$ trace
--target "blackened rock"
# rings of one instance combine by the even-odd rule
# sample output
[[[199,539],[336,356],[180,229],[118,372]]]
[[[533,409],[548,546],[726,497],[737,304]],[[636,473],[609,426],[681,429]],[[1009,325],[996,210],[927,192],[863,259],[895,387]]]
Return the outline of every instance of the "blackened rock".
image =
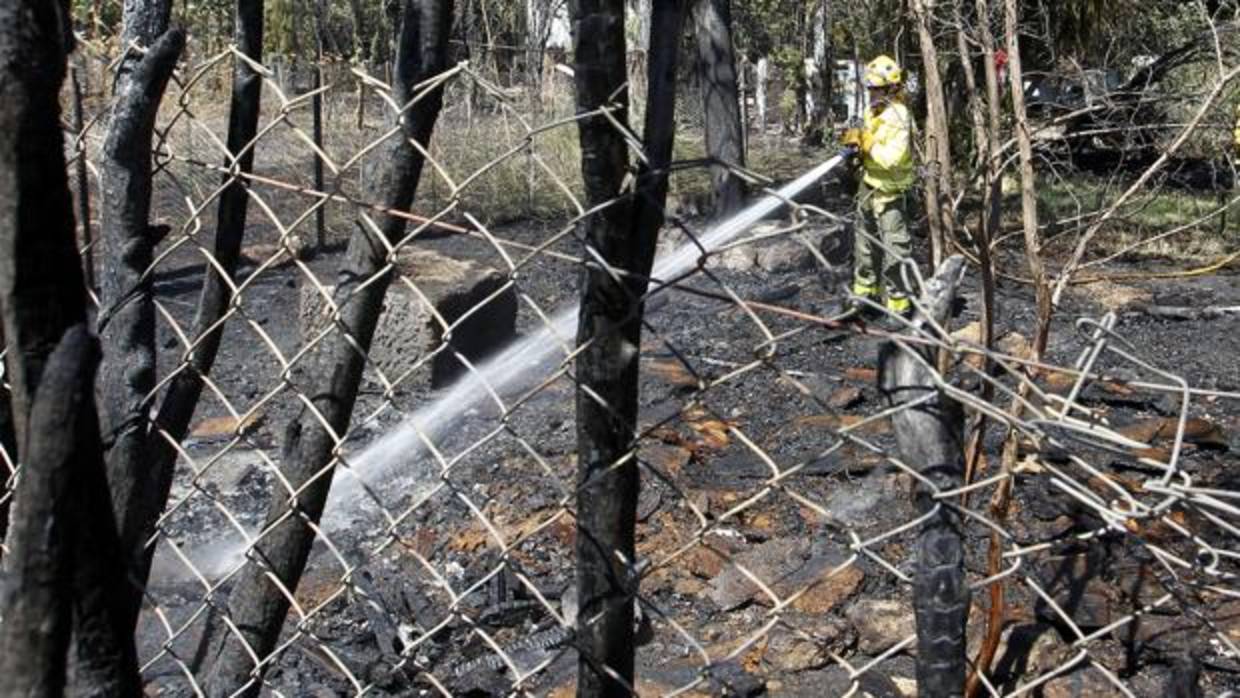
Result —
[[[800,285],[793,283],[786,284],[763,290],[756,295],[755,300],[764,303],[774,303],[780,301],[787,300],[794,297],[800,293],[801,289]]]
[[[765,694],[766,690],[765,680],[747,672],[735,661],[729,661],[710,668],[709,672],[710,684],[710,694],[732,698],[746,698]]]
[[[1138,616],[1127,624],[1112,631],[1112,637],[1126,646],[1137,652],[1152,650],[1161,653],[1172,653],[1187,647],[1204,632],[1208,638],[1208,630],[1202,628],[1200,623],[1188,616],[1180,615],[1159,615],[1146,614]]]
[[[640,522],[645,522],[659,509],[662,503],[662,497],[659,491],[648,484],[647,486],[643,487],[638,499],[637,512],[637,520]]]
[[[778,273],[807,270],[814,267],[816,260],[813,254],[805,243],[792,240],[782,240],[760,248],[756,254],[756,264],[761,270],[771,273]]]
[[[1088,631],[1109,625],[1111,621],[1110,605],[1119,595],[1117,591],[1102,579],[1106,562],[1105,556],[1095,552],[1052,559],[1040,567],[1040,574],[1044,589],[1053,599],[1058,610],[1041,599],[1035,608],[1037,618],[1060,628],[1066,637],[1075,635],[1072,625],[1081,630]]]
[[[803,566],[809,553],[809,545],[803,541],[776,538],[734,556],[733,561],[741,565],[770,588],[791,576]],[[735,564],[730,564],[711,581],[709,595],[712,601],[722,610],[733,610],[760,596],[767,597]]]
[[[914,610],[909,599],[888,600],[872,599],[864,599],[851,606],[846,615],[856,629],[858,637],[858,649],[866,655],[877,656],[904,640],[914,632],[915,626]]]
[[[400,380],[400,388],[423,390],[443,387],[466,370],[455,354],[459,352],[475,364],[514,337],[518,303],[517,296],[507,277],[495,269],[471,261],[453,259],[428,250],[413,247],[401,250],[394,265],[398,276],[389,289],[372,343],[370,358],[389,380]],[[307,283],[301,287],[299,314],[302,342],[317,338],[331,323],[333,307],[324,299],[335,291],[334,287]],[[428,356],[443,348],[429,360]]]
[[[1117,688],[1096,668],[1088,666],[1086,668],[1052,679],[1043,686],[1042,691],[1043,698],[1108,698],[1124,696],[1124,693]]]

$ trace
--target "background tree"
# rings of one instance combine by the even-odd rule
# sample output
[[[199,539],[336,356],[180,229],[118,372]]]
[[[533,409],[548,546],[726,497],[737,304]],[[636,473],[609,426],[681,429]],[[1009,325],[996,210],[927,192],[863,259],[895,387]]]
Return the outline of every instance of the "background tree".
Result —
[[[694,0],[691,11],[698,52],[697,66],[702,91],[707,155],[715,162],[711,166],[713,199],[712,215],[719,219],[739,209],[745,198],[744,182],[731,170],[745,166],[736,55],[732,40],[731,0]]]

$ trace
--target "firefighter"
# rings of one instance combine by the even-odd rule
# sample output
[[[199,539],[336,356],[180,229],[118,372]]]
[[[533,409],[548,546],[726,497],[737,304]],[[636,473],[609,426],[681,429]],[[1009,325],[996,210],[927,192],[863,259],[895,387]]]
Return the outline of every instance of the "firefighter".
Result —
[[[908,318],[912,312],[911,292],[900,269],[903,262],[911,257],[911,243],[905,209],[905,194],[914,182],[912,143],[913,120],[910,111],[903,100],[903,72],[898,64],[889,56],[878,56],[867,65],[864,75],[870,105],[860,126],[846,131],[841,140],[854,153],[860,165],[861,175],[856,197],[857,213],[854,241],[854,272],[850,309],[856,312],[871,307],[866,301],[886,306],[888,312]]]
[[[1235,108],[1235,113],[1236,121],[1233,130],[1233,150],[1238,154],[1240,154],[1240,104],[1237,104]]]

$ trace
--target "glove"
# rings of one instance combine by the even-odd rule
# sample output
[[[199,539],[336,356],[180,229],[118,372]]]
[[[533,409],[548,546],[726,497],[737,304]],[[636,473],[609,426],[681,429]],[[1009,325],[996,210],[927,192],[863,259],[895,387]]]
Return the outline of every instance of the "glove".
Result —
[[[868,154],[873,147],[875,138],[874,134],[868,131],[862,131],[859,144],[860,151],[864,154]]]
[[[855,160],[860,151],[863,136],[860,129],[855,127],[846,129],[841,135],[840,140],[841,147],[840,156],[847,160]]]

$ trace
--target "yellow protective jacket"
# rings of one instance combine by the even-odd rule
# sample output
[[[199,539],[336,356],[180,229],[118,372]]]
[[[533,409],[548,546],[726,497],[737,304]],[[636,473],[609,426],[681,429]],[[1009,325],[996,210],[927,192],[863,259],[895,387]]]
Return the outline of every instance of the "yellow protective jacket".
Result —
[[[1240,105],[1237,105],[1236,110],[1236,122],[1233,131],[1233,147],[1238,151],[1240,151]]]
[[[898,100],[889,103],[879,112],[870,109],[865,115],[861,146],[864,181],[880,198],[888,200],[895,199],[914,183],[914,171],[912,145],[913,120],[908,107]]]

